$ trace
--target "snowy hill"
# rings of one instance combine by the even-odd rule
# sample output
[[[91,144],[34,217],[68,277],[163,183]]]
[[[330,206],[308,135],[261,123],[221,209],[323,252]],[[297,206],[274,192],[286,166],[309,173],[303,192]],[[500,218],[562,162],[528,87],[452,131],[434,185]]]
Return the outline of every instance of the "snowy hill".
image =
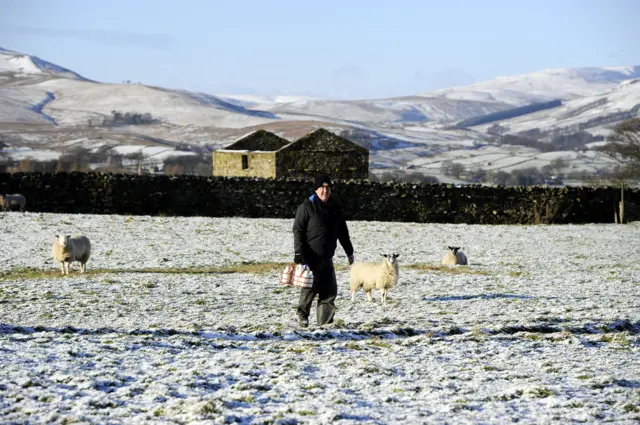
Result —
[[[502,102],[518,106],[530,103],[555,99],[570,100],[592,95],[614,88],[622,81],[640,77],[640,65],[631,67],[612,67],[565,69],[553,69],[540,71],[522,75],[499,77],[493,80],[478,83],[471,85],[438,90],[424,95],[444,97],[448,99],[490,101]]]
[[[186,145],[209,150],[223,147],[246,133],[262,128],[292,140],[322,126],[337,133],[349,132],[353,140],[370,149],[372,169],[416,169],[431,173],[446,160],[456,160],[472,166],[486,162],[495,162],[470,160],[470,149],[485,154],[479,146],[486,146],[491,137],[489,128],[498,124],[505,135],[537,130],[545,142],[552,135],[586,131],[594,135],[607,135],[609,127],[623,119],[640,115],[640,66],[546,70],[415,95],[384,99],[332,100],[298,96],[215,95],[134,84],[108,84],[88,80],[75,72],[33,56],[0,48],[0,136],[9,141],[13,152],[33,152],[34,158],[44,149],[50,158],[52,152],[62,152],[80,144],[88,148],[108,145],[147,152],[149,147],[160,146],[164,149]],[[552,100],[561,100],[560,106],[468,128],[456,128],[457,123],[483,116],[507,113],[515,108]],[[507,170],[525,164],[544,166],[552,155],[540,155],[529,148],[493,146],[490,155],[521,156],[532,160],[508,161]],[[596,152],[587,152],[586,156],[565,155],[578,169],[597,170],[607,164]],[[143,125],[109,125],[113,111],[151,116],[154,121]]]
[[[5,49],[0,46],[0,76],[8,74],[17,74],[17,76],[44,75],[81,80],[86,80],[85,78],[70,70],[43,60],[37,57],[24,54]]]
[[[474,128],[479,131],[485,131],[492,125],[498,124],[504,128],[506,134],[515,134],[538,129],[543,133],[570,134],[579,131],[589,131],[602,134],[604,127],[622,120],[640,115],[640,77],[618,83],[615,87],[595,95],[587,96],[569,101],[558,107],[534,113],[511,119],[494,122]]]

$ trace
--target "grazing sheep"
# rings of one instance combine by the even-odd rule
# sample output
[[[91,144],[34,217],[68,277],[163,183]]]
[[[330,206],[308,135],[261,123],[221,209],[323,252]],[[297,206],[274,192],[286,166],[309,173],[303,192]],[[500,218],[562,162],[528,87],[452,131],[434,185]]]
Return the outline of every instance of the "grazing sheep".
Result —
[[[4,211],[11,210],[18,210],[24,213],[26,203],[26,199],[23,195],[19,194],[5,194],[0,196],[0,206]]]
[[[52,250],[52,254],[55,261],[59,261],[61,264],[61,270],[63,275],[69,275],[69,267],[72,262],[76,261],[80,262],[80,270],[83,274],[86,270],[86,264],[89,259],[91,250],[91,244],[89,240],[86,236],[80,236],[72,237],[68,235],[55,235],[56,238],[53,243]]]
[[[466,265],[468,264],[466,255],[461,251],[459,251],[461,247],[453,247],[449,246],[448,248],[450,251],[443,256],[442,261],[442,265]]]
[[[382,254],[385,258],[382,263],[362,262],[353,264],[351,268],[350,279],[350,287],[352,295],[352,302],[355,302],[355,295],[359,288],[363,288],[367,295],[367,300],[372,301],[371,291],[374,289],[380,290],[381,296],[381,303],[385,304],[386,302],[389,289],[397,285],[399,272],[397,259],[400,254]]]

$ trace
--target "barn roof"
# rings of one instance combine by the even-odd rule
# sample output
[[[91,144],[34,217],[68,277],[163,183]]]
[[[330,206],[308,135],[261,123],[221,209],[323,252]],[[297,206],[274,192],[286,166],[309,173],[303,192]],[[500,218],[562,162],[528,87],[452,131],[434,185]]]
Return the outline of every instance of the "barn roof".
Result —
[[[248,135],[243,136],[230,145],[224,148],[225,151],[276,151],[291,143],[291,142],[270,132],[261,129],[248,134]]]
[[[368,154],[368,150],[365,148],[347,139],[337,135],[323,128],[320,128],[302,137],[289,145],[287,149],[295,150],[316,151],[351,152],[358,152],[364,154]]]

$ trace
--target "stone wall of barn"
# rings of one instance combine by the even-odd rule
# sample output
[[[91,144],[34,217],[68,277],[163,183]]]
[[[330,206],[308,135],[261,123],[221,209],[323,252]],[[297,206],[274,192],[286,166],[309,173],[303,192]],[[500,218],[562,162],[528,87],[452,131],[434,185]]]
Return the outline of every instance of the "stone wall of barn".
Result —
[[[301,178],[311,178],[317,174],[322,173],[326,173],[338,179],[350,180],[351,179],[364,179],[368,178],[368,171],[369,159],[368,155],[356,151],[342,152],[329,151],[309,153],[301,150],[294,150],[292,146],[277,153],[277,177]]]
[[[269,178],[276,178],[276,152],[260,152],[248,151],[244,152],[238,151],[216,151],[212,153],[213,171],[213,176],[232,177],[246,177]]]

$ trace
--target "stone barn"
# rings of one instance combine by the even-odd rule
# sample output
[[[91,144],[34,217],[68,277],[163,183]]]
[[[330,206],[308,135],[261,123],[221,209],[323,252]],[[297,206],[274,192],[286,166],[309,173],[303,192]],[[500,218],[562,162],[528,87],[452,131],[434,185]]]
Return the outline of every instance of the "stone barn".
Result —
[[[369,168],[369,153],[367,149],[353,142],[321,128],[306,135],[281,149],[277,158],[277,166],[283,176],[305,178],[325,171],[335,179],[367,179]]]
[[[221,150],[213,151],[213,176],[274,178],[278,177],[276,169],[276,156],[278,151],[285,146],[290,144],[291,142],[274,134],[264,130],[258,130],[247,135],[237,140],[232,144]]]
[[[335,179],[368,179],[369,163],[369,154],[368,150],[344,138],[321,128],[312,132],[293,142],[288,141],[264,130],[260,130],[243,137],[224,149],[213,152],[213,176],[232,176],[274,178],[286,177],[307,178],[322,172],[328,173]]]

